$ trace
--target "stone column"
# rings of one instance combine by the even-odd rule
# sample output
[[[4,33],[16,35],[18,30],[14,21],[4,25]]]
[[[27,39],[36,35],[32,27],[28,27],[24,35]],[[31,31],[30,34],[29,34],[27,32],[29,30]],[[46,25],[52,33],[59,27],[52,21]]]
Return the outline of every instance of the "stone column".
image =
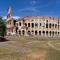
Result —
[[[42,30],[41,32],[41,36],[43,36]]]
[[[35,18],[34,20],[34,37],[35,35]]]
[[[45,21],[45,30],[46,28],[46,19]],[[46,36],[46,29],[45,31],[45,38]]]
[[[22,29],[21,31],[21,35],[24,35],[22,33]]]
[[[58,36],[58,22],[57,24],[57,38]]]
[[[38,28],[37,33],[38,31],[38,37],[39,35],[39,18],[38,21]]]
[[[46,30],[45,32],[45,38],[46,36]]]

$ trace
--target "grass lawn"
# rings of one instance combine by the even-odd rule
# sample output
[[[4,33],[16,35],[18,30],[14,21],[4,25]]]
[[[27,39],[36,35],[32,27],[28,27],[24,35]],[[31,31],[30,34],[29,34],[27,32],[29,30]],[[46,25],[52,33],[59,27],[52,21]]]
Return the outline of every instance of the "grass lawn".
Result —
[[[55,47],[60,48],[60,40],[55,40],[57,41],[53,41],[51,42]]]
[[[8,41],[4,42],[0,42],[0,60],[60,60],[60,51],[58,51],[50,47],[49,47],[47,43],[50,41],[52,41],[52,42],[54,45],[57,41],[57,43],[60,42],[59,39],[55,38],[54,39],[50,38],[45,38],[41,37],[43,38],[39,37],[32,37],[18,36],[13,36],[11,37],[12,36],[8,37],[7,38]],[[59,45],[60,47],[60,44]]]
[[[45,60],[60,60],[60,52],[56,50],[50,48],[50,49],[47,50],[47,55]]]
[[[0,48],[0,60],[19,60],[21,56],[21,53],[19,53],[10,49],[4,48]]]

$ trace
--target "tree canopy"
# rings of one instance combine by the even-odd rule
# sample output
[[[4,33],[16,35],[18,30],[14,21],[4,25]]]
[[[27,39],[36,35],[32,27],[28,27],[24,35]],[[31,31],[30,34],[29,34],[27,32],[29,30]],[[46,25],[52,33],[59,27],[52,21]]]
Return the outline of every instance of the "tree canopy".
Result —
[[[0,36],[3,36],[3,38],[6,32],[6,26],[4,20],[3,21],[2,17],[0,17]]]

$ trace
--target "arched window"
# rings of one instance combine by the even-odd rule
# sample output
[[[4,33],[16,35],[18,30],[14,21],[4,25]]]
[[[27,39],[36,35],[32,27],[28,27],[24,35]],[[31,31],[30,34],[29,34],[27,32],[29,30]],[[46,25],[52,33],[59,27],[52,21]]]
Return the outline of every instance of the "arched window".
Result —
[[[27,23],[25,23],[25,26],[27,26]]]
[[[54,28],[54,24],[52,24],[53,29]]]
[[[21,22],[19,22],[19,26],[21,26]]]
[[[35,27],[38,27],[38,23],[35,23]]]
[[[30,23],[28,23],[28,27],[30,27]]]
[[[32,23],[32,28],[34,28],[34,23]]]
[[[51,22],[49,25],[49,28],[51,28]]]
[[[48,22],[46,25],[46,28],[48,28]]]
[[[55,28],[57,28],[57,24],[55,24]]]

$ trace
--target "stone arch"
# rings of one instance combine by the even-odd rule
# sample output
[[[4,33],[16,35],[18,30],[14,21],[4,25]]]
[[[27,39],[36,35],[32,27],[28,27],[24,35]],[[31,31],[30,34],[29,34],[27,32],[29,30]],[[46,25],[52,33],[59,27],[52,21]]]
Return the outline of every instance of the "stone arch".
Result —
[[[41,32],[44,34],[42,35],[45,35],[45,31]]]
[[[22,29],[22,35],[26,34],[25,33],[24,29],[23,31]]]
[[[34,32],[32,29],[32,32],[31,30],[33,36]]]
[[[51,37],[51,33],[52,33],[50,30],[49,34]]]
[[[58,35],[59,37],[59,33],[58,31]]]
[[[32,28],[34,28],[34,23],[31,23]]]
[[[41,35],[41,31],[39,31],[39,35]]]
[[[54,31],[52,31],[52,36],[54,36]]]
[[[19,29],[19,35],[21,35],[21,31]]]
[[[46,35],[48,36],[48,31],[46,31]]]
[[[55,32],[55,35],[57,35],[57,32]]]
[[[28,31],[28,35],[31,35],[31,33],[32,32]]]
[[[50,22],[49,27],[50,29],[52,24]]]
[[[38,33],[36,29],[35,34],[36,36]]]

